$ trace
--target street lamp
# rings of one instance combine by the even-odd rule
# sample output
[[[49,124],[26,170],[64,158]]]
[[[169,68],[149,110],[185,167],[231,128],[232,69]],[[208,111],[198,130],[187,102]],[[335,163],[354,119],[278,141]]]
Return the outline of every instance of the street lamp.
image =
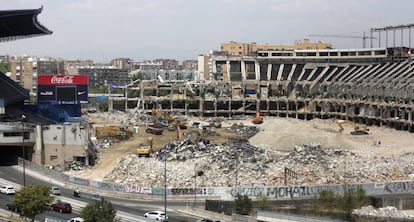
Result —
[[[21,123],[22,121],[22,159],[23,175],[23,186],[27,185],[26,184],[25,173],[25,151],[24,140],[25,135],[24,124],[24,120],[26,117],[27,116],[23,115],[21,116],[22,120]]]
[[[164,212],[166,216],[167,214],[167,153],[168,155],[167,151],[167,148],[169,148],[169,144],[167,144],[164,149]]]
[[[194,177],[194,203],[193,207],[196,207],[197,197],[197,179],[196,181],[197,175],[197,162],[194,167],[195,172]]]

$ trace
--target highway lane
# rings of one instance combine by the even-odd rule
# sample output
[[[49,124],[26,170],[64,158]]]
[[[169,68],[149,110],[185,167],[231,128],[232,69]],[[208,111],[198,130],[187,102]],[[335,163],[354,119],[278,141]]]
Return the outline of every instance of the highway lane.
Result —
[[[64,184],[58,181],[48,178],[41,177],[26,170],[26,185],[57,186],[61,187],[62,195],[57,197],[57,199],[61,199],[72,204],[75,214],[61,214],[57,212],[47,212],[48,215],[53,215],[53,216],[67,219],[76,216],[81,207],[94,200],[94,193],[89,193],[85,191],[81,190],[81,198],[73,197],[73,190],[76,186],[70,187],[65,187]],[[153,210],[164,210],[164,201],[162,198],[159,200],[144,200],[128,199],[104,196],[106,200],[110,201],[117,210],[119,216],[125,218],[123,221],[145,221],[142,216],[143,216],[145,212]],[[184,208],[191,203],[179,201],[173,201],[169,200],[167,203],[167,211],[170,221],[194,221],[199,218],[179,213],[176,209],[180,208]],[[14,166],[0,166],[0,177],[11,182],[14,185],[18,186],[23,183],[23,176],[21,168]],[[5,208],[5,204],[11,201],[11,197],[6,197],[0,199],[1,208]]]

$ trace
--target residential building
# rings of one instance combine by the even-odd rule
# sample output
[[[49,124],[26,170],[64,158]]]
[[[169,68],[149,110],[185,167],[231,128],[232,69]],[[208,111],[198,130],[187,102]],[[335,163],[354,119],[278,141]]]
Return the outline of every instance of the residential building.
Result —
[[[14,80],[24,87],[24,88],[29,89],[30,93],[37,93],[37,75],[49,75],[64,74],[65,72],[64,66],[64,62],[60,60],[56,60],[49,58],[36,58],[29,57],[25,58],[18,58],[10,62],[11,73],[10,78]]]
[[[127,58],[116,58],[111,60],[111,66],[122,69],[132,70],[133,66],[133,61],[131,59]]]
[[[231,55],[235,56],[250,55],[255,55],[257,51],[262,50],[285,50],[308,49],[328,49],[332,48],[332,44],[322,42],[320,41],[316,43],[311,43],[309,39],[305,39],[302,41],[296,41],[291,45],[272,45],[266,44],[260,45],[255,42],[249,43],[240,43],[233,41],[228,42],[230,43],[221,43],[221,50],[227,52]]]
[[[130,83],[131,79],[129,76],[129,71],[128,69],[124,69],[111,67],[81,67],[79,68],[78,69],[78,74],[84,74],[89,76],[89,87],[95,88],[111,84],[117,84],[117,85]]]

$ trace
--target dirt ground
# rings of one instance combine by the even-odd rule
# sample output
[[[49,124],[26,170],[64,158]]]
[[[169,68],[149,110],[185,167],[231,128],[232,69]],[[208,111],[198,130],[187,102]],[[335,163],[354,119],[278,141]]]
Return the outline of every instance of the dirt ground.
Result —
[[[412,144],[414,140],[414,135],[404,131],[398,131],[390,128],[369,126],[369,135],[351,135],[352,128],[348,125],[343,132],[339,134],[339,129],[334,120],[322,120],[318,119],[307,121],[284,118],[265,118],[264,124],[256,125],[262,130],[249,140],[252,145],[259,146],[264,146],[270,149],[289,151],[297,144],[302,144],[317,143],[327,148],[358,150],[370,151],[375,153],[379,156],[388,156],[395,157],[403,153],[414,152],[414,147]],[[96,165],[83,171],[74,173],[79,177],[101,181],[104,180],[105,175],[109,174],[117,164],[119,158],[123,157],[129,154],[133,154],[138,144],[142,143],[146,143],[149,137],[153,137],[153,147],[155,151],[160,150],[167,143],[175,139],[177,135],[175,131],[168,131],[163,135],[154,135],[146,133],[142,130],[127,141],[116,143],[107,148],[101,148],[100,157]],[[235,124],[253,125],[250,119],[244,120],[224,121],[223,128],[215,129],[218,136],[211,136],[207,138],[214,143],[220,143],[229,142],[228,138],[235,136],[225,128]],[[190,128],[182,131],[186,132],[193,131],[201,131],[195,128]]]

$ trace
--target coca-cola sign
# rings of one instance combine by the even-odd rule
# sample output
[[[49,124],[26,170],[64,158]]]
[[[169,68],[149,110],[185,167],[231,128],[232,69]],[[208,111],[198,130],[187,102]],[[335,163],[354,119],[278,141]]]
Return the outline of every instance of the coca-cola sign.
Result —
[[[50,83],[54,85],[61,84],[73,84],[74,76],[68,76],[70,75],[64,76],[56,76],[56,75],[52,77]]]
[[[38,78],[38,85],[88,85],[88,76],[86,75],[39,75]]]

